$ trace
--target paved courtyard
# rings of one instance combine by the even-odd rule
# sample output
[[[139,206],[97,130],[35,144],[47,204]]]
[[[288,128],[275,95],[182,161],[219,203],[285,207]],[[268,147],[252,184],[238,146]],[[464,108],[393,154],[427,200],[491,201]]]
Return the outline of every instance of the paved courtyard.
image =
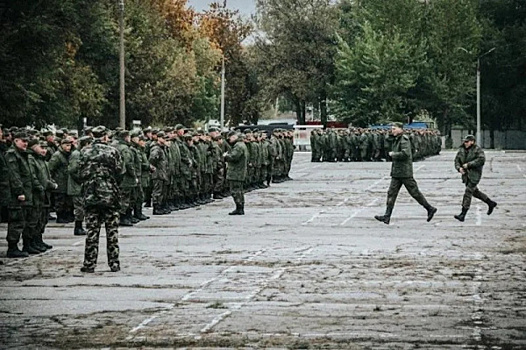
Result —
[[[202,207],[154,217],[133,227],[120,229],[121,272],[111,273],[106,263],[104,230],[96,274],[82,274],[79,270],[83,258],[84,240],[72,235],[73,225],[50,224],[44,239],[55,249],[23,260],[6,259],[6,224],[0,225],[0,349],[153,348],[250,349],[526,349],[526,153],[486,151],[487,160],[480,188],[498,202],[499,206],[491,216],[486,216],[486,205],[475,199],[464,224],[452,218],[460,212],[463,185],[453,166],[454,152],[447,152],[414,164],[416,181],[431,204],[439,208],[432,222],[426,223],[426,212],[402,189],[389,226],[374,220],[373,215],[383,214],[389,178],[390,163],[310,163],[310,153],[296,153],[291,174],[294,180],[246,194],[246,216],[227,216],[234,204],[229,198]]]

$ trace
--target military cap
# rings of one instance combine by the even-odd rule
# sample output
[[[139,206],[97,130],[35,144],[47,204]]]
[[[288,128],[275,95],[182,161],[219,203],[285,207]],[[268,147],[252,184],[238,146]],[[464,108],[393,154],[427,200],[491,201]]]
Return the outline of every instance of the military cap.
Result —
[[[471,141],[475,141],[476,139],[474,135],[468,134],[470,135],[466,135],[463,140],[463,142]]]
[[[64,134],[68,134],[71,132],[66,128],[62,128],[61,130]]]
[[[93,129],[91,126],[88,126],[84,128],[84,133],[91,133]]]
[[[63,138],[64,136],[64,132],[61,130],[56,130],[55,135],[56,136],[60,138]]]
[[[164,131],[160,131],[157,133],[157,137],[160,138],[166,138],[166,135]]]
[[[254,128],[252,131],[255,133],[259,132],[259,129],[258,128]]]
[[[151,131],[152,135],[157,135],[159,132],[159,130],[157,129],[152,129]]]
[[[175,126],[175,130],[177,131],[183,129],[184,129],[184,126],[182,124],[178,124]]]
[[[395,127],[403,129],[403,123],[399,122],[393,122],[391,125]]]
[[[42,131],[42,133],[43,136],[48,136],[53,135],[53,132],[50,130],[46,130],[48,129]]]
[[[146,141],[147,139],[148,138],[143,135],[140,135],[139,138],[140,141]]]
[[[149,126],[143,129],[144,134],[145,133],[150,132],[152,131],[152,127],[150,126]]]
[[[229,131],[226,136],[228,137],[226,138],[229,138],[237,134],[236,131],[231,130],[233,131]]]
[[[134,130],[130,132],[130,136],[133,138],[134,137],[138,137],[142,135],[140,134],[142,134],[140,130]]]
[[[65,139],[62,139],[60,143],[61,145],[64,144],[71,144],[72,142],[72,140],[68,138],[63,138]]]
[[[81,144],[85,144],[91,142],[92,142],[93,138],[90,136],[83,136],[79,138],[79,143]]]
[[[13,139],[21,139],[27,141],[29,140],[29,137],[27,133],[23,132],[16,132],[13,137],[15,138]]]
[[[123,129],[116,132],[117,136],[123,138],[130,135],[130,131],[128,130]]]
[[[251,129],[245,129],[244,132],[245,134],[249,134],[253,132],[252,131]]]
[[[124,128],[120,127],[116,127],[115,130],[115,132],[119,132],[124,130]]]
[[[36,145],[39,145],[40,143],[41,142],[37,139],[35,138],[28,141],[28,147],[30,148]]]
[[[47,141],[43,141],[41,140],[40,139],[39,144],[42,148],[47,148],[48,144],[47,145]]]
[[[219,132],[219,129],[215,127],[212,127],[208,129],[208,132]]]
[[[108,134],[109,130],[105,127],[101,125],[101,126],[94,127],[92,130],[93,135],[98,138],[102,137]]]
[[[192,140],[192,135],[188,133],[184,135],[183,136],[186,141]]]

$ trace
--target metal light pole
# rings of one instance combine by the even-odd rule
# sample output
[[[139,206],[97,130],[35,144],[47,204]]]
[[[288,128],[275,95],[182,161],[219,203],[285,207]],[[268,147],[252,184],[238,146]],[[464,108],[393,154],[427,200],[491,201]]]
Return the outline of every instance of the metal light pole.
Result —
[[[481,58],[495,50],[495,47],[485,53],[481,55],[477,58],[477,78],[476,82],[477,86],[477,118],[476,143],[480,146],[482,147],[482,142],[481,121],[481,104],[480,99],[481,101],[480,94],[480,77],[481,73],[480,68],[480,60]]]
[[[119,2],[120,16],[119,20],[120,34],[120,98],[119,125],[121,128],[125,128],[126,119],[125,116],[125,63],[124,40],[124,0],[120,0]]]
[[[225,106],[225,57],[223,54],[222,60],[221,81],[221,104],[220,125],[222,131],[224,128]]]

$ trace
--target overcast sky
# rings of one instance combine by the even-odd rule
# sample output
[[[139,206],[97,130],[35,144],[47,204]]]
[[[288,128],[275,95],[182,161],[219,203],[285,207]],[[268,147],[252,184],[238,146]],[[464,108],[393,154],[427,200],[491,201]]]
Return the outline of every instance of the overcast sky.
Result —
[[[255,13],[255,0],[227,0],[227,8],[235,10],[239,10],[241,15],[248,16]],[[201,11],[208,8],[208,5],[215,1],[211,0],[188,0],[188,5],[199,11]],[[224,0],[219,0],[222,1]]]

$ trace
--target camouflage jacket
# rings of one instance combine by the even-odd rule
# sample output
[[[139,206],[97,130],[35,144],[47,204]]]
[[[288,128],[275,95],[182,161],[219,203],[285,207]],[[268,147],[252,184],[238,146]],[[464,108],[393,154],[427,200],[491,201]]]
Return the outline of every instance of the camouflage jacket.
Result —
[[[226,179],[233,181],[245,181],[247,174],[247,165],[249,156],[249,152],[246,145],[243,141],[237,141],[230,152],[225,155],[225,161],[228,163],[227,168],[227,172]]]
[[[463,164],[467,164],[467,168],[466,172],[462,177],[463,182],[465,183],[469,180],[470,183],[477,185],[480,181],[482,174],[483,167],[485,163],[485,156],[484,152],[480,146],[475,144],[467,149],[463,146],[460,147],[455,158],[455,167],[458,172]]]
[[[110,209],[120,209],[120,190],[118,184],[118,179],[125,171],[121,155],[117,149],[101,142],[97,139],[91,147],[85,148],[81,151],[80,162],[79,166],[80,170],[80,179],[82,183],[82,191],[84,196],[85,208]]]
[[[67,153],[60,148],[58,151],[53,154],[48,164],[51,175],[53,179],[58,185],[58,187],[54,192],[61,193],[67,193],[68,183],[68,167],[69,163],[70,153]]]
[[[392,161],[391,176],[397,178],[409,178],[413,177],[412,155],[411,144],[408,135],[400,135],[395,137],[392,144]]]
[[[29,164],[28,157],[28,153],[19,149],[14,145],[6,152],[5,156],[9,170],[9,174],[11,190],[11,199],[8,207],[17,208],[23,206],[33,206],[33,195],[34,191],[42,193],[44,190],[43,186],[41,185]],[[25,201],[19,201],[17,197],[21,195],[25,195]]]

